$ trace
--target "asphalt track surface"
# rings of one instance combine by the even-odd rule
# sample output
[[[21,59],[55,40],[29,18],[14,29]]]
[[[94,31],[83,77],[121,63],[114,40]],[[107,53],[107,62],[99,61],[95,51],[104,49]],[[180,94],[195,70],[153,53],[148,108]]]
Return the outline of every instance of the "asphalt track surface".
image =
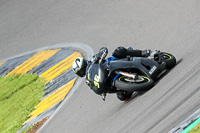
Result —
[[[200,57],[200,1],[196,0],[136,0],[114,0],[110,1],[104,0],[99,1],[95,0],[40,0],[36,1],[18,0],[0,0],[0,59],[3,59],[20,54],[24,52],[51,45],[62,43],[82,43],[87,44],[92,47],[95,54],[103,46],[107,46],[111,54],[116,47],[121,45],[126,46],[131,46],[138,49],[158,49],[172,53],[176,56],[177,60],[183,60],[151,90],[127,103],[119,102],[115,95],[108,95],[105,102],[87,87],[84,80],[75,93],[45,125],[40,131],[42,133],[59,133],[63,132],[74,133],[91,133],[95,132],[102,133],[120,133],[122,132],[127,133],[131,132],[136,133],[164,133],[169,131],[193,113],[200,108]]]

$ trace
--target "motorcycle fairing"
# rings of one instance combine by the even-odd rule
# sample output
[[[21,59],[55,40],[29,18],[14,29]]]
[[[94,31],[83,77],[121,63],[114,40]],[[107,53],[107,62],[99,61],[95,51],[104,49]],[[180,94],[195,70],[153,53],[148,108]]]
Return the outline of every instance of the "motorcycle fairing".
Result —
[[[107,65],[109,72],[109,77],[114,71],[119,70],[125,69],[123,70],[130,69],[137,69],[139,70],[144,74],[149,77],[153,77],[154,79],[154,75],[158,74],[159,72],[155,70],[159,67],[159,64],[157,62],[147,58],[139,57],[131,57],[130,60],[126,59],[116,60],[108,62]]]
[[[103,93],[104,88],[106,87],[105,84],[106,79],[108,74],[108,71],[106,71],[104,64],[91,64],[87,69],[86,76],[86,80],[88,80],[90,88],[92,88],[93,91],[95,91],[95,93],[99,94]]]

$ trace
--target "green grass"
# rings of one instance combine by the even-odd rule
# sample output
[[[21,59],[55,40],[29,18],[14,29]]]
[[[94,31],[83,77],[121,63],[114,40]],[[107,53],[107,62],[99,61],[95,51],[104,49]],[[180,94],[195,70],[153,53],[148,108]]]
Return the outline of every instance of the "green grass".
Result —
[[[22,131],[21,133],[25,133],[34,126],[34,124],[30,126]]]
[[[188,132],[189,133],[200,133],[200,123],[198,123],[195,127]]]
[[[12,75],[5,77],[0,77],[0,132],[3,133],[15,133],[21,128],[23,123],[28,119],[28,115],[34,110],[34,106],[38,104],[39,103],[39,99],[43,97],[42,93],[44,92],[45,79],[39,77],[35,74],[25,74],[21,75],[17,74],[18,75]]]

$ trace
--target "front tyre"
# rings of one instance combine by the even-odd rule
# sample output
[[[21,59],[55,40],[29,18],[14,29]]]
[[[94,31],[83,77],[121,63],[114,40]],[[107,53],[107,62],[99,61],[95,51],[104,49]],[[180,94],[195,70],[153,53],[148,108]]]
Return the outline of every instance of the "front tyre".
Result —
[[[130,78],[125,76],[121,76],[115,80],[115,87],[121,90],[128,91],[143,91],[151,89],[154,85],[154,81],[150,78],[146,77],[147,76],[138,75],[138,79],[132,79]]]

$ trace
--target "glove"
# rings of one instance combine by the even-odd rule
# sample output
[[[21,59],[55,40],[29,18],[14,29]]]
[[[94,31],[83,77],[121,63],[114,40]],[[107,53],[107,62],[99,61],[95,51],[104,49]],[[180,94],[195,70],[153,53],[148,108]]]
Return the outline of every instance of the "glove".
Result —
[[[99,51],[100,56],[105,55],[102,57],[103,59],[107,56],[108,52],[108,49],[106,47],[102,47]]]
[[[100,55],[101,54],[105,53],[103,52],[108,53],[108,49],[106,47],[102,47],[99,51]]]

